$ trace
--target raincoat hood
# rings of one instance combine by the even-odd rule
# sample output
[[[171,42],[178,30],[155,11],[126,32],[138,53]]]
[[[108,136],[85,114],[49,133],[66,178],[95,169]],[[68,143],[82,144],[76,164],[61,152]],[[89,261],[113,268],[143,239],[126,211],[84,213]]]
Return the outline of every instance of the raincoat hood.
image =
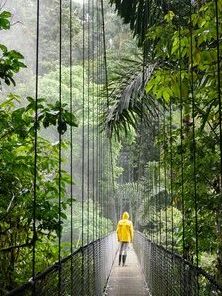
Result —
[[[122,219],[127,219],[128,220],[129,219],[129,215],[128,212],[124,212],[122,216]]]
[[[119,220],[117,227],[117,237],[119,242],[132,242],[134,234],[133,225],[132,221],[129,220],[129,216],[128,212],[124,212],[121,220]]]

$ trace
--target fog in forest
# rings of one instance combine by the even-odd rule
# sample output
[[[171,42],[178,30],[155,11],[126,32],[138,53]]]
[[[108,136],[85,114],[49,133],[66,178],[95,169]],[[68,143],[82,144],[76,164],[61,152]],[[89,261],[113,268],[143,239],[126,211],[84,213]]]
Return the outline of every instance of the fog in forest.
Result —
[[[73,111],[79,123],[79,127],[73,129],[73,174],[74,184],[72,187],[74,199],[81,201],[82,197],[82,181],[84,181],[85,200],[92,197],[94,191],[93,186],[93,150],[92,137],[96,127],[93,127],[90,123],[90,142],[87,142],[87,122],[85,122],[84,149],[85,160],[82,161],[83,151],[82,146],[83,142],[82,137],[82,116],[83,84],[85,84],[85,97],[89,89],[96,88],[96,77],[92,78],[87,88],[87,74],[89,70],[85,69],[85,81],[83,81],[83,30],[85,35],[84,45],[85,47],[85,66],[89,55],[92,60],[100,55],[101,68],[104,67],[103,62],[103,52],[96,47],[96,42],[102,43],[102,33],[97,31],[102,29],[96,27],[96,6],[90,11],[85,6],[85,14],[83,17],[82,4],[82,0],[72,2],[73,9],[72,12],[72,49],[73,81]],[[9,91],[21,96],[20,105],[22,106],[27,104],[26,96],[35,97],[36,73],[36,47],[37,41],[36,37],[37,13],[36,1],[32,0],[9,0],[0,2],[0,6],[2,10],[9,10],[12,14],[12,22],[10,30],[1,31],[0,42],[4,44],[10,49],[18,50],[24,57],[24,62],[27,67],[15,75],[16,87],[7,87],[3,86],[2,93],[6,95]],[[47,99],[48,104],[59,100],[59,30],[60,26],[59,21],[59,0],[46,0],[40,1],[39,22],[39,37],[38,41],[39,47],[38,68],[39,74],[38,79],[38,97]],[[124,52],[124,46],[130,46],[130,35],[128,26],[122,25],[122,21],[117,16],[113,9],[105,2],[105,17],[107,48],[111,55],[116,57]],[[70,71],[70,26],[69,9],[70,1],[62,1],[62,42],[61,46],[62,82],[61,88],[62,94],[62,101],[69,106],[70,92],[70,83],[69,79]],[[63,161],[62,168],[70,173],[70,129],[69,129],[62,138],[66,143],[66,148],[62,150]],[[40,131],[38,135],[46,138],[55,144],[60,140],[56,128],[50,127]],[[94,33],[88,31],[90,26],[94,27]],[[112,218],[115,216],[112,212],[107,218]],[[86,119],[88,110],[85,108],[84,113]],[[89,33],[92,39],[89,44]],[[93,114],[89,115],[92,119]],[[84,170],[81,168],[84,164]]]

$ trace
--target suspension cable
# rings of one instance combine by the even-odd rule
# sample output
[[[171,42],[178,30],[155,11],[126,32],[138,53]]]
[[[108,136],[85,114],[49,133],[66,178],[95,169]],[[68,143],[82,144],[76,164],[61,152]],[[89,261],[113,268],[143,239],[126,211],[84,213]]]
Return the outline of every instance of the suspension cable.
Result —
[[[91,27],[90,24],[91,14],[91,10],[90,1],[87,1],[87,43],[88,41],[87,48],[87,94],[86,98],[87,102],[86,109],[87,107],[87,114],[86,118],[87,124],[87,132],[86,130],[87,136],[87,163],[86,167],[87,177],[87,217],[87,232],[86,239],[88,245],[90,241],[90,216],[89,218],[90,210],[90,69],[91,71],[90,63],[90,59],[91,41],[90,37],[91,30],[90,32]],[[87,266],[89,266],[90,262],[89,263],[90,258],[89,253],[89,248],[87,248],[87,257],[86,255],[87,262]],[[87,279],[89,279],[90,275],[90,271],[88,267],[87,269]]]
[[[173,147],[172,130],[172,100],[170,100],[170,125],[169,129],[170,135],[170,187],[171,205],[171,248],[172,254],[174,251],[174,220],[173,203],[173,150],[172,152]]]
[[[59,178],[58,182],[59,190],[59,201],[58,199],[59,205],[59,244],[58,242],[59,252],[58,260],[59,266],[59,281],[58,294],[61,295],[61,286],[62,282],[61,273],[61,242],[62,228],[61,230],[62,225],[61,214],[62,210],[61,203],[61,195],[62,185],[61,181],[62,175],[62,169],[61,165],[62,161],[62,133],[60,129],[59,134],[59,160],[58,158],[59,164],[58,170]],[[62,0],[59,0],[59,122],[61,125],[62,121]]]
[[[180,114],[180,136],[181,156],[180,160],[181,174],[181,194],[182,214],[182,234],[183,252],[183,256],[185,256],[185,210],[184,191],[184,155],[183,132],[183,105],[182,86],[182,70],[181,59],[182,61],[181,52],[181,16],[179,13],[179,27],[178,31],[179,37],[179,86]]]
[[[155,179],[155,162],[152,162],[152,167],[151,165],[152,170],[151,181],[152,186],[151,187],[152,192],[151,197],[153,201],[152,202],[152,226],[153,224],[152,229],[152,241],[156,242],[155,241],[155,223],[154,225],[155,221],[155,183],[154,185]]]
[[[88,41],[87,60],[87,109],[87,244],[89,244],[90,239],[89,234],[89,230],[90,224],[89,220],[90,202],[90,48],[91,50],[90,41],[91,43],[90,36],[90,24],[91,12],[90,1],[88,1],[88,9],[87,16],[88,14],[87,21],[87,37]]]
[[[96,219],[95,223],[96,231],[96,238],[98,238],[99,223],[98,218],[99,206],[98,208],[99,200],[99,0],[96,0],[96,8],[97,6],[96,13],[96,21],[97,25],[96,30],[97,28],[96,34],[97,38],[96,47],[96,57],[97,61],[96,74],[96,79],[97,83],[96,88]]]
[[[159,200],[158,198],[159,210],[158,208],[159,212],[159,244],[162,245],[162,215],[161,210],[162,212],[162,207],[161,202],[162,204],[161,197],[161,193],[160,195],[161,189],[161,147],[160,142],[158,148],[159,150],[158,155],[159,159],[158,160],[158,188]],[[158,131],[159,135],[161,131],[160,128],[161,115],[160,112],[160,104],[157,105],[159,105],[158,120]]]
[[[216,46],[217,54],[217,88],[218,102],[219,122],[219,131],[220,145],[219,150],[220,148],[220,181],[219,179],[220,185],[220,193],[222,190],[222,110],[221,91],[221,68],[220,63],[221,59],[220,54],[220,43],[219,30],[220,26],[219,19],[218,4],[218,0],[215,0],[215,6],[216,26],[216,32],[217,48]]]
[[[153,181],[154,189],[155,205],[155,225],[156,229],[155,233],[156,231],[155,237],[156,243],[159,244],[159,235],[158,231],[159,233],[158,224],[158,185],[157,180],[158,182],[157,175],[157,171],[158,173],[157,166],[157,161],[155,161],[154,164],[154,172]]]
[[[216,61],[216,68],[217,76],[216,80],[217,92],[218,110],[219,118],[219,124],[218,122],[219,128],[219,159],[220,157],[219,164],[219,170],[218,185],[220,196],[222,195],[222,111],[221,90],[221,68],[220,61],[221,63],[220,44],[220,31],[219,31],[221,26],[219,18],[219,13],[218,8],[219,10],[218,4],[218,0],[215,0],[215,8],[216,28],[216,52],[217,56]],[[218,248],[217,253],[221,252],[219,249],[219,245]],[[219,214],[220,216],[221,214],[221,210]]]
[[[147,210],[148,214],[148,222],[149,228],[148,226],[149,235],[149,239],[151,239],[151,226],[150,211],[150,203],[151,199],[150,195],[151,197],[150,191],[151,193],[150,188],[150,182],[151,184],[150,180],[151,182],[150,177],[150,161],[148,162],[147,177],[148,182],[147,186],[148,190],[147,195],[147,200],[148,212]]]
[[[84,284],[84,268],[85,270],[84,261],[84,252],[83,248],[85,240],[84,229],[85,224],[84,221],[84,214],[85,206],[84,208],[85,194],[85,143],[85,0],[83,0],[82,19],[82,24],[83,34],[82,38],[83,56],[82,65],[83,69],[82,76],[82,84],[83,82],[82,89],[82,150],[82,173],[81,171],[82,177],[82,182],[81,203],[81,209],[82,215],[81,219],[82,229],[82,239],[81,237],[82,243],[82,267],[81,274],[82,294],[83,296],[85,291]]]
[[[101,110],[101,104],[100,100],[98,100],[98,183],[99,205],[99,211],[100,209],[99,216],[99,237],[101,237],[102,222],[101,215],[102,208],[101,197],[101,173],[101,165],[102,161],[101,159],[102,155],[101,150],[101,133],[100,128],[99,121]],[[99,37],[98,44],[98,49],[99,65],[98,63],[99,71],[99,90],[98,94],[99,98],[98,99],[100,98],[101,94],[101,79],[102,81],[101,74],[101,41],[100,22],[100,15],[98,12],[98,20],[99,24],[98,29],[98,39]],[[100,4],[98,4],[98,9],[100,9]]]
[[[199,245],[198,224],[198,210],[197,189],[197,184],[196,163],[196,144],[195,133],[196,135],[195,126],[196,128],[195,121],[195,107],[194,86],[194,81],[193,64],[194,66],[193,57],[193,32],[192,11],[192,0],[190,3],[190,69],[189,69],[191,77],[190,83],[191,89],[190,88],[191,94],[191,98],[192,120],[192,142],[193,150],[192,154],[193,160],[193,179],[194,199],[195,221],[195,251],[196,259],[195,257],[196,265],[198,268],[199,266]],[[198,296],[199,294],[199,278],[197,274],[197,278]]]
[[[193,177],[194,195],[195,215],[195,234],[196,240],[195,244],[196,244],[195,248],[196,256],[196,262],[197,268],[199,264],[198,251],[198,219],[197,215],[198,211],[197,194],[197,186],[196,165],[196,151],[195,126],[195,107],[194,86],[194,82],[193,63],[194,65],[193,58],[193,38],[192,9],[192,1],[190,4],[190,66],[191,82],[190,80],[191,89],[192,119],[192,134],[193,154]]]
[[[36,74],[35,89],[35,112],[34,133],[34,170],[33,191],[33,235],[32,256],[32,272],[33,286],[32,295],[35,295],[35,290],[36,258],[36,222],[37,192],[37,161],[38,153],[37,149],[38,145],[38,98],[39,76],[39,36],[40,14],[40,4],[39,0],[37,0],[36,19],[36,70],[35,76]]]
[[[102,25],[103,45],[103,57],[104,61],[105,81],[105,88],[106,104],[107,114],[108,114],[110,102],[109,102],[108,77],[108,68],[107,61],[106,42],[105,26],[104,7],[104,2],[105,1],[101,0],[101,9]],[[107,148],[108,152],[107,159],[107,182],[106,201],[106,212],[107,224],[108,222],[108,203],[109,183],[109,155],[111,152],[111,158],[112,156],[112,144],[111,137],[108,138]],[[108,223],[107,225],[107,233],[108,231]]]
[[[95,163],[96,159],[95,150],[95,135],[96,131],[95,126],[95,114],[96,110],[95,99],[95,91],[94,87],[95,81],[95,67],[94,63],[95,55],[94,56],[95,49],[95,45],[94,41],[95,31],[94,23],[95,19],[94,8],[95,5],[94,0],[92,0],[92,8],[91,13],[92,25],[91,29],[92,33],[91,32],[92,38],[92,89],[92,95],[91,93],[92,99],[92,221],[92,240],[95,241],[95,220],[96,208],[95,187],[96,186],[95,179],[95,170],[96,166]],[[93,245],[93,278],[97,277],[96,276],[96,249],[94,243]],[[96,291],[96,282],[94,282],[94,288]]]
[[[99,216],[99,239],[102,235],[102,227],[103,222],[102,215],[103,211],[102,196],[103,192],[102,191],[102,165],[103,161],[102,148],[102,133],[100,129],[100,124],[99,120],[101,112],[101,109],[102,105],[100,101],[98,101],[98,191],[99,207],[100,211]],[[98,66],[99,68],[98,75],[99,73],[99,77],[98,84],[99,82],[98,95],[98,100],[100,96],[101,98],[102,90],[101,92],[102,74],[102,56],[101,47],[102,49],[101,43],[102,45],[101,36],[101,15],[100,17],[101,4],[99,0],[98,2],[98,56],[99,62]]]
[[[71,242],[70,250],[71,256],[71,262],[70,271],[71,277],[70,275],[71,281],[71,296],[74,295],[73,292],[74,287],[73,282],[74,271],[73,268],[73,255],[72,257],[73,251],[73,127],[71,124],[70,129],[70,167],[71,183],[70,187],[71,203],[70,211],[71,219],[70,224],[71,222],[71,238],[70,236]],[[69,54],[70,54],[69,58],[70,66],[69,64],[70,71],[69,75],[70,81],[70,113],[73,114],[73,77],[72,73],[73,69],[73,64],[72,47],[73,43],[72,36],[73,23],[72,22],[72,0],[70,0],[69,7],[69,13],[70,11],[69,20],[69,38],[70,36],[69,45]]]
[[[166,166],[167,158],[167,154],[166,150],[167,150],[166,137],[166,106],[164,106],[164,111],[163,117],[164,115],[163,122],[163,138],[164,154],[163,158],[164,166],[164,181],[165,199],[165,246],[167,250],[168,248],[168,211],[167,213],[168,205],[168,201],[167,184],[167,164]]]
[[[94,87],[95,79],[95,74],[94,55],[95,48],[94,37],[95,32],[94,23],[94,16],[95,18],[94,11],[94,0],[92,0],[92,83],[93,81],[92,86],[92,190],[93,214],[93,231],[92,236],[93,242],[95,239],[95,208],[96,204],[95,195],[95,151],[95,111],[96,113],[95,107],[96,109],[95,102],[95,91]]]

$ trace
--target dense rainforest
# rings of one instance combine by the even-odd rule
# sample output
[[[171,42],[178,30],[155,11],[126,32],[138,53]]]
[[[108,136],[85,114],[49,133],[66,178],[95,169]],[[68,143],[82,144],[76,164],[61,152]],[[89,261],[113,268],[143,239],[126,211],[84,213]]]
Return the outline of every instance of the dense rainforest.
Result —
[[[0,104],[0,254],[0,286],[5,290],[9,290],[21,284],[31,277],[32,245],[36,245],[37,271],[42,271],[58,259],[58,236],[62,237],[62,257],[70,253],[71,236],[74,249],[113,230],[116,222],[124,209],[129,212],[137,229],[143,232],[148,238],[203,268],[222,283],[222,241],[221,174],[222,170],[221,127],[221,27],[222,1],[182,1],[111,0],[105,2],[105,22],[107,69],[104,68],[104,53],[99,46],[103,44],[101,27],[96,26],[99,19],[97,3],[84,9],[79,1],[73,2],[72,28],[72,65],[70,65],[70,43],[69,1],[63,1],[62,18],[61,77],[61,87],[63,103],[63,119],[61,124],[59,109],[59,1],[44,1],[40,8],[39,63],[38,131],[37,161],[38,169],[36,193],[38,197],[36,216],[38,222],[36,236],[32,236],[33,212],[33,187],[35,123],[36,43],[36,5],[34,0],[16,0],[0,4],[1,55],[0,72],[1,93]],[[94,194],[93,160],[96,138],[102,139],[100,144],[105,152],[111,143],[112,153],[104,152],[99,165],[100,182],[98,186],[99,200],[93,202]],[[62,169],[60,194],[58,188],[59,139],[62,135]],[[62,225],[59,224],[58,193],[62,198]],[[70,108],[70,66],[73,80],[72,94],[73,100]],[[108,109],[105,94],[108,86]],[[107,70],[108,85],[105,80],[105,70]],[[70,153],[72,153],[72,168],[70,168]],[[73,140],[71,152],[70,143],[70,134]],[[86,157],[81,162],[83,151]],[[85,144],[83,130],[87,139]],[[87,104],[82,104],[87,97]],[[108,169],[111,163],[112,172]]]
[[[131,169],[134,173],[127,185],[132,189],[129,184],[137,181],[141,187],[140,194],[140,228],[153,240],[170,250],[178,252],[185,258],[211,272],[220,283],[222,278],[221,211],[221,91],[221,23],[222,1],[111,1],[125,23],[129,24],[143,51],[143,70],[136,72],[129,67],[127,72],[129,84],[125,84],[125,73],[119,80],[119,86],[114,93],[111,110],[106,116],[108,131],[118,137],[120,130],[133,129],[136,133],[136,141],[130,150],[131,160]],[[140,156],[135,158],[140,145]],[[154,150],[150,148],[154,142]],[[138,208],[138,200],[135,207]]]
[[[93,187],[93,179],[87,176],[93,175],[93,156],[96,149],[96,138],[92,145],[92,138],[97,136],[99,126],[98,119],[100,106],[104,104],[103,94],[95,93],[96,88],[102,88],[103,84],[102,78],[95,75],[88,80],[89,69],[82,64],[90,58],[89,63],[101,63],[103,52],[99,52],[97,47],[92,53],[92,41],[87,40],[84,47],[87,56],[83,57],[83,34],[89,24],[95,27],[96,23],[87,10],[83,15],[83,7],[77,2],[73,2],[72,21],[72,30],[70,31],[70,20],[69,1],[64,1],[62,12],[62,39],[61,64],[62,118],[60,118],[59,89],[59,1],[46,1],[40,6],[39,29],[38,90],[38,105],[35,104],[36,72],[36,1],[15,1],[1,2],[0,26],[1,32],[1,86],[0,129],[1,145],[0,226],[0,286],[5,291],[12,289],[28,280],[32,274],[32,249],[35,244],[36,260],[36,272],[40,272],[58,260],[58,237],[61,238],[61,253],[63,257],[87,242],[102,236],[113,229],[115,213],[109,210],[113,207],[113,203],[102,197],[95,202],[91,201],[96,193]],[[107,38],[111,54],[119,51],[119,57],[123,49],[128,47],[127,52],[137,50],[136,43],[129,39],[130,33],[126,26],[120,27],[121,21],[107,4],[105,17],[109,20]],[[111,171],[107,172],[110,159],[105,155],[99,169],[106,171],[101,178],[101,183],[97,191],[101,191],[111,179]],[[72,66],[73,84],[72,93],[73,101],[70,107],[70,33],[72,37]],[[36,176],[36,217],[37,223],[35,235],[33,237],[33,206],[34,182]],[[112,161],[117,163],[117,157],[122,145],[116,143]],[[88,98],[88,106],[83,111],[83,84]],[[35,136],[37,132],[37,174],[35,177]],[[121,173],[121,169],[116,163],[114,173],[116,177]],[[94,39],[101,43],[101,32],[95,33]],[[96,14],[96,7],[92,7],[91,14]],[[81,161],[83,150],[86,155],[83,162]],[[38,111],[37,121],[35,121],[36,107]],[[102,139],[100,145],[108,146]],[[59,167],[61,161],[61,176],[59,177]],[[94,110],[93,114],[88,115],[88,110]],[[86,138],[83,148],[82,138]],[[60,206],[58,202],[59,194],[61,199]],[[58,157],[61,149],[62,159]],[[113,192],[109,189],[110,199]],[[59,206],[62,210],[59,217]],[[72,169],[70,165],[72,153]],[[81,134],[84,127],[85,135]],[[72,139],[72,149],[69,143]],[[58,141],[61,135],[62,141]]]

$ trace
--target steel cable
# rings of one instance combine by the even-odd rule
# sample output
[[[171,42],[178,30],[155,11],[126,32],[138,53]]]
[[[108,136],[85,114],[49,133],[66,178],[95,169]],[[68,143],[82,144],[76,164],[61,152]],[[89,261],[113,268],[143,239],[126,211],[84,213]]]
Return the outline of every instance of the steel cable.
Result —
[[[83,33],[82,39],[83,55],[82,66],[83,70],[82,75],[82,80],[83,84],[82,89],[82,145],[81,149],[82,153],[81,159],[82,157],[82,170],[81,175],[82,179],[81,184],[82,182],[81,203],[81,210],[82,214],[81,221],[81,228],[82,233],[81,237],[82,241],[82,248],[81,269],[81,295],[83,296],[85,292],[85,283],[84,279],[85,275],[84,268],[84,260],[85,256],[83,248],[85,240],[84,229],[85,223],[84,218],[84,214],[85,206],[84,208],[85,196],[85,0],[83,0],[82,17],[82,25]]]
[[[73,62],[73,57],[72,53],[73,41],[72,35],[73,33],[72,12],[73,8],[72,7],[72,0],[70,0],[69,5],[69,39],[69,55],[70,53],[69,60],[70,64],[69,65],[69,70],[70,70],[69,74],[70,82],[69,80],[70,86],[70,113],[73,114]],[[73,127],[71,124],[70,129],[70,175],[71,179],[70,192],[71,200],[70,213],[71,219],[70,223],[71,229],[71,233],[70,237],[71,243],[70,250],[71,256],[73,253],[73,202]],[[74,288],[73,283],[74,272],[73,267],[74,269],[73,262],[73,256],[72,256],[71,257],[70,273],[71,283],[71,296],[74,296],[73,292]]]
[[[34,133],[34,169],[33,190],[33,236],[32,257],[32,279],[34,284],[33,285],[32,295],[34,296],[35,294],[35,286],[36,264],[36,219],[37,197],[37,177],[38,173],[37,168],[38,146],[38,100],[39,78],[39,47],[40,15],[40,4],[39,0],[37,0],[36,5],[36,62],[36,66],[35,73],[36,77],[35,86],[35,112]]]
[[[58,254],[58,265],[59,273],[58,278],[59,276],[58,286],[59,284],[58,295],[60,296],[62,291],[62,272],[61,267],[62,269],[61,262],[61,249],[62,221],[61,217],[62,209],[61,205],[62,199],[61,201],[62,179],[62,165],[61,167],[62,161],[62,132],[60,129],[59,134],[59,156],[58,160],[59,164],[58,165],[58,176],[59,174],[58,181],[59,197],[58,201],[59,211],[58,215],[59,217],[59,232],[58,245],[59,249]],[[62,122],[62,0],[59,0],[59,123],[61,126]]]

